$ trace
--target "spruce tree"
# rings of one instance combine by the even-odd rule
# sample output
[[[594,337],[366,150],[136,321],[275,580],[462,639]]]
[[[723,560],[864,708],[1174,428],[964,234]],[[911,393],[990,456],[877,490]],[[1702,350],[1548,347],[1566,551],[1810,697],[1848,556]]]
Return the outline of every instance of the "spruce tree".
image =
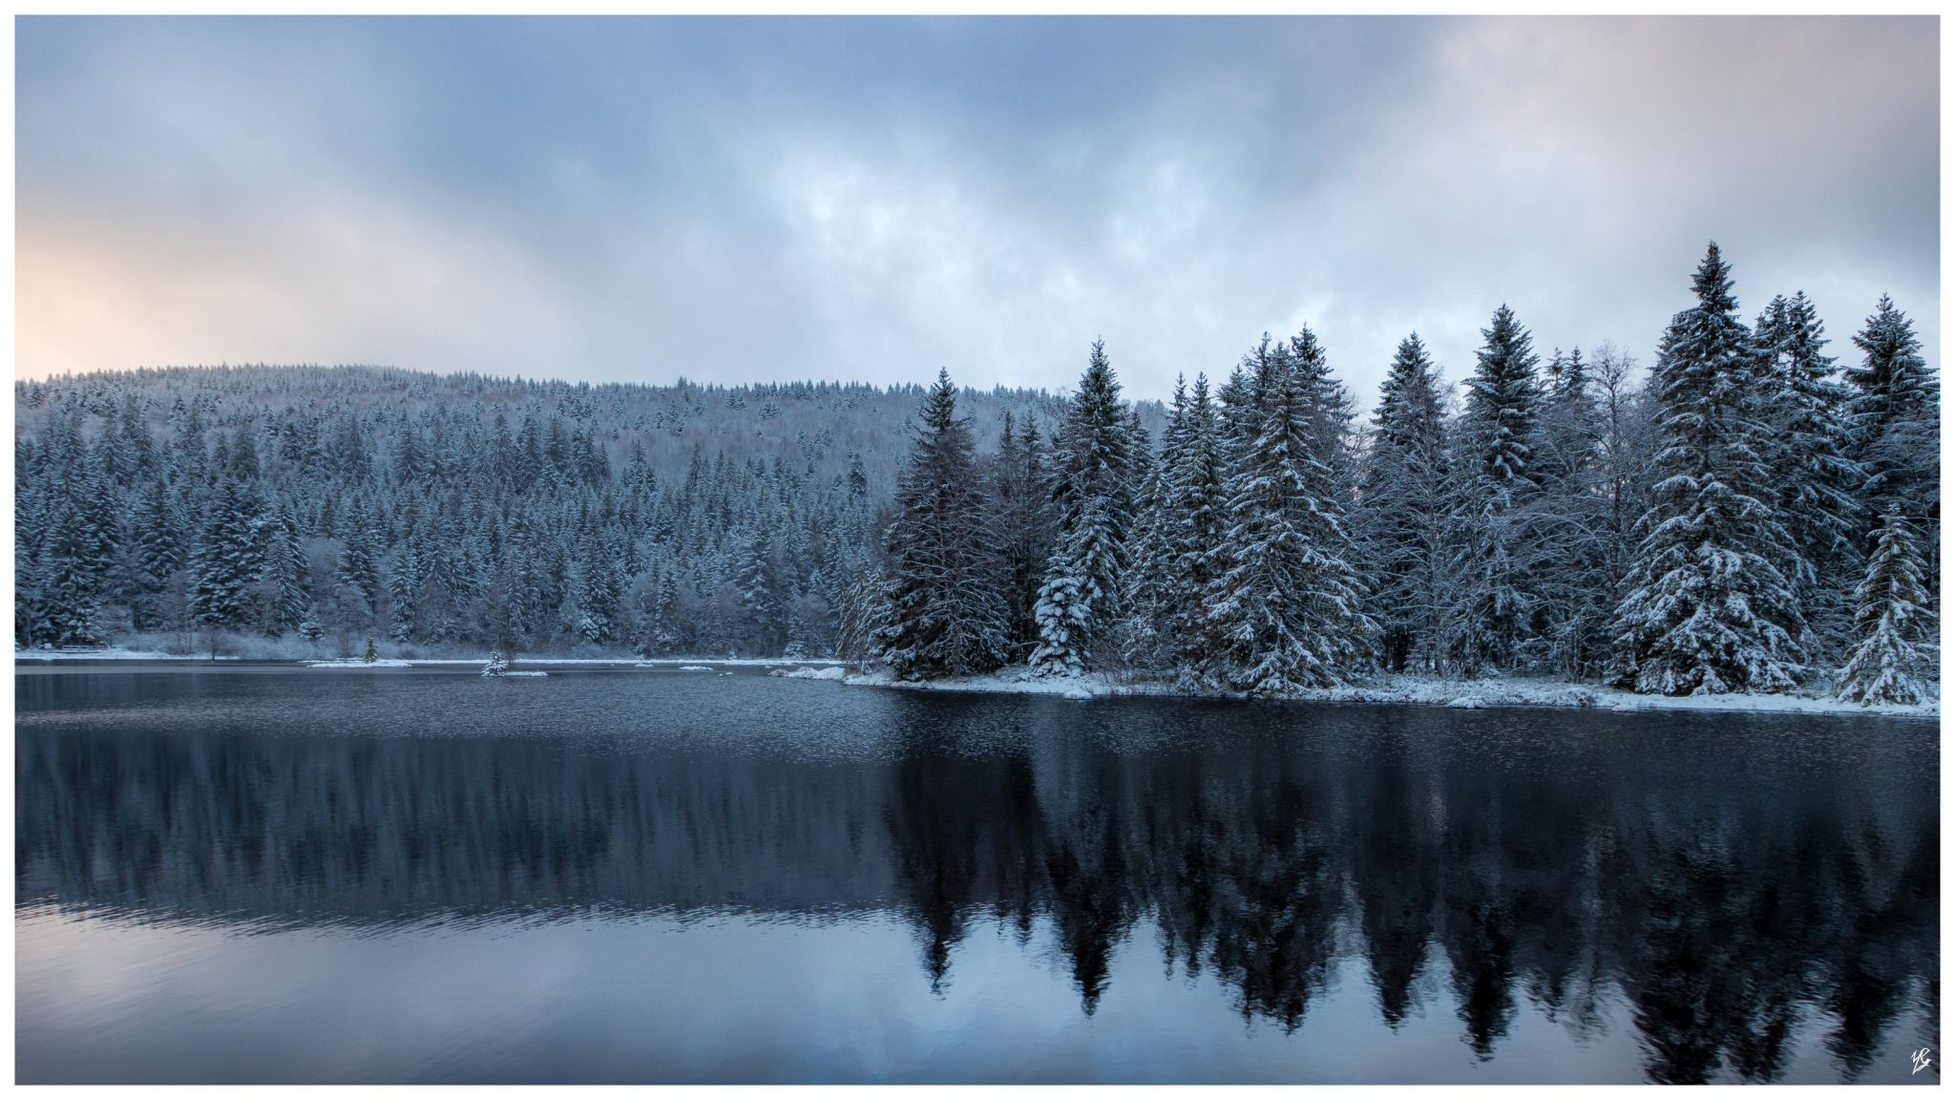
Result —
[[[1292,363],[1270,364],[1258,390],[1262,398],[1257,432],[1236,456],[1227,484],[1226,525],[1222,535],[1218,574],[1207,590],[1209,629],[1217,644],[1210,667],[1214,681],[1231,690],[1258,696],[1284,696],[1306,689],[1337,685],[1368,659],[1375,625],[1364,612],[1362,581],[1345,556],[1350,551],[1336,503],[1332,471],[1314,452],[1311,426],[1323,413],[1306,396],[1312,380]]]
[[[64,507],[50,529],[38,565],[38,605],[33,612],[38,622],[34,633],[39,639],[57,646],[94,645],[105,640],[101,627],[101,590],[89,569],[77,567],[76,563],[85,561],[95,544],[95,529],[84,508],[77,502]]]
[[[1760,316],[1755,336],[1768,361],[1766,400],[1770,430],[1766,462],[1777,491],[1775,504],[1799,553],[1794,580],[1801,607],[1813,632],[1813,646],[1822,653],[1837,653],[1850,615],[1849,598],[1862,559],[1858,494],[1867,472],[1849,456],[1852,445],[1847,389],[1834,379],[1834,359],[1824,354],[1823,325],[1803,291],[1790,298],[1776,297]]]
[[[788,594],[784,589],[784,580],[777,565],[774,539],[771,531],[764,524],[753,536],[742,559],[738,577],[741,603],[749,619],[748,625],[756,651],[767,656],[779,655],[785,644]]]
[[[1864,355],[1864,363],[1846,372],[1854,393],[1849,402],[1849,418],[1853,439],[1852,456],[1864,467],[1865,479],[1859,494],[1864,517],[1899,514],[1922,539],[1921,552],[1930,593],[1938,591],[1939,473],[1939,390],[1937,377],[1923,357],[1910,319],[1884,294],[1854,342]],[[1869,550],[1875,531],[1862,537]]]
[[[398,552],[387,580],[391,620],[391,636],[398,642],[405,642],[413,636],[419,616],[421,590],[427,575],[425,561],[416,534],[410,529],[407,540]]]
[[[239,620],[247,587],[262,573],[254,543],[251,509],[235,480],[225,478],[210,504],[208,516],[193,556],[191,608],[196,620],[213,630],[213,645],[217,629],[235,626]]]
[[[1178,464],[1186,429],[1188,395],[1184,377],[1177,376],[1161,451],[1156,461],[1148,463],[1137,502],[1137,515],[1122,603],[1121,652],[1130,667],[1162,672],[1170,664],[1172,636],[1167,621],[1175,592],[1183,581],[1175,572],[1176,553],[1169,529],[1171,525],[1169,479]]]
[[[1008,410],[993,467],[993,512],[999,535],[1000,565],[1006,612],[1007,663],[1026,661],[1039,640],[1035,612],[1044,566],[1050,552],[1049,507],[1042,476],[1046,458],[1036,424],[1029,415],[1016,423]]]
[[[260,579],[268,588],[266,633],[275,635],[296,629],[310,617],[310,599],[308,588],[309,564],[299,528],[288,507],[281,504],[263,524],[259,549]]]
[[[1380,626],[1380,663],[1389,671],[1438,671],[1447,603],[1449,475],[1444,399],[1436,369],[1416,332],[1400,342],[1382,386],[1359,484],[1360,507],[1353,520],[1374,578],[1369,613]]]
[[[1933,616],[1913,533],[1900,515],[1891,513],[1881,522],[1866,572],[1855,593],[1856,608],[1851,655],[1839,675],[1838,698],[1865,704],[1888,703],[1914,705],[1927,697],[1923,682],[1934,678],[1936,651]]]
[[[1354,500],[1356,468],[1350,444],[1351,425],[1356,416],[1349,391],[1331,374],[1326,350],[1311,329],[1305,325],[1277,351],[1294,375],[1303,401],[1310,411],[1308,433],[1313,455],[1331,471],[1333,490],[1339,506],[1348,509]]]
[[[1172,663],[1184,681],[1199,681],[1205,660],[1210,630],[1205,596],[1224,568],[1224,536],[1228,523],[1227,468],[1224,457],[1220,423],[1205,375],[1198,374],[1184,417],[1175,463],[1165,476],[1164,540],[1170,553],[1168,561],[1176,583],[1169,588],[1164,618]]]
[[[1519,666],[1525,641],[1540,606],[1537,569],[1543,555],[1533,522],[1540,488],[1533,466],[1542,400],[1531,336],[1504,303],[1494,314],[1477,357],[1476,370],[1465,383],[1467,395],[1458,431],[1459,453],[1456,462],[1454,573],[1458,577],[1449,648],[1460,670],[1472,675],[1488,667],[1507,669]]]
[[[382,586],[373,548],[374,536],[364,505],[357,501],[347,516],[342,553],[338,559],[335,572],[336,594],[340,607],[354,609],[357,626],[370,627],[377,609]]]
[[[1539,602],[1531,639],[1522,646],[1535,663],[1571,680],[1586,680],[1600,671],[1608,658],[1616,576],[1611,570],[1608,541],[1608,505],[1602,447],[1606,433],[1601,404],[1591,384],[1589,364],[1578,347],[1565,356],[1558,351],[1551,359],[1532,469],[1540,491],[1533,501],[1531,523],[1534,590]]]
[[[1029,661],[1034,668],[1049,674],[1074,674],[1099,664],[1118,614],[1123,575],[1128,563],[1128,534],[1133,521],[1134,444],[1127,409],[1101,341],[1094,341],[1086,370],[1055,437],[1048,475],[1048,488],[1056,519],[1056,534],[1035,610],[1040,640]]]
[[[1002,589],[999,557],[976,476],[974,448],[968,419],[957,416],[957,392],[944,369],[925,398],[914,442],[897,490],[896,514],[888,529],[886,541],[889,562],[888,611],[873,640],[873,650],[899,677],[915,679],[989,671],[1002,665],[1007,653],[1007,609]]]
[[[575,601],[575,632],[581,640],[598,645],[608,644],[614,637],[617,612],[621,597],[621,583],[614,557],[606,543],[593,528],[582,541],[579,551],[580,580]],[[773,605],[762,598],[749,605],[750,611],[757,607],[765,614]],[[763,541],[755,548],[763,562],[769,560],[767,547]]]
[[[1804,672],[1796,644],[1804,626],[1795,591],[1782,565],[1798,553],[1776,512],[1766,461],[1769,428],[1759,396],[1765,387],[1763,358],[1737,314],[1728,266],[1713,242],[1692,279],[1698,304],[1676,315],[1663,338],[1653,377],[1662,445],[1651,507],[1642,520],[1643,538],[1625,583],[1626,594],[1617,607],[1615,683],[1635,691],[1673,695],[1788,691]]]
[[[164,625],[168,617],[162,605],[162,594],[170,587],[171,579],[184,564],[182,540],[176,514],[169,501],[166,484],[159,478],[150,481],[136,515],[135,525],[139,591],[133,610],[133,625],[140,630],[156,629]]]

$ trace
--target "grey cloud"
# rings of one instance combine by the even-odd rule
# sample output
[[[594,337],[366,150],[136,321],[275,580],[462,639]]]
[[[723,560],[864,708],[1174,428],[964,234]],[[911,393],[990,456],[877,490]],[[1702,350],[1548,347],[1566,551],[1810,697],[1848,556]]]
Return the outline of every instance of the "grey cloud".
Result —
[[[23,20],[19,34],[19,372],[224,360],[383,360],[415,368],[613,379],[842,377],[906,382],[946,364],[964,382],[1066,386],[1100,334],[1134,393],[1163,396],[1177,371],[1223,373],[1259,332],[1313,324],[1359,397],[1368,400],[1399,337],[1417,327],[1453,378],[1463,374],[1492,307],[1509,301],[1545,347],[1613,341],[1645,358],[1709,237],[1724,243],[1747,311],[1797,287],[1815,295],[1840,352],[1879,292],[1892,290],[1938,356],[1938,57],[1930,19],[906,20]]]

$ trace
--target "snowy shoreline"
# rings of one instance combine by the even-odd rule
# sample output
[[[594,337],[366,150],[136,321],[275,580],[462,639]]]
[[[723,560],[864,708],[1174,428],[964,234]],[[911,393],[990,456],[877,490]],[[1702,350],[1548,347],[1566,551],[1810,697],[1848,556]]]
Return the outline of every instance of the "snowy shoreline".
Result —
[[[511,664],[518,666],[569,666],[683,670],[689,666],[779,668],[840,666],[839,660],[820,658],[726,658],[704,657],[645,658],[631,657],[518,657]],[[486,657],[378,658],[370,663],[357,658],[307,658],[218,655],[215,662],[334,669],[393,669],[419,667],[482,667]],[[158,651],[139,651],[114,647],[96,650],[14,651],[15,662],[41,664],[91,662],[107,664],[131,662],[185,665],[210,665],[214,659],[207,654],[174,654]]]
[[[1461,682],[1392,674],[1366,684],[1302,693],[1287,701],[1445,706],[1463,709],[1516,706],[1633,711],[1676,711],[1803,714],[1938,719],[1938,699],[1918,706],[1862,705],[1827,698],[1752,694],[1672,697],[1636,694],[1597,686],[1508,678]],[[1121,682],[1099,674],[1044,679],[1019,668],[981,676],[917,682],[899,681],[884,672],[850,673],[834,658],[593,658],[541,657],[517,659],[515,666],[551,666],[686,671],[739,667],[775,669],[784,677],[906,690],[1054,696],[1079,701],[1104,697],[1166,697],[1225,700],[1236,697],[1215,693],[1184,692],[1164,682]],[[370,663],[354,659],[258,659],[219,655],[217,662],[286,665],[302,668],[375,671],[422,667],[481,667],[482,658],[382,658]],[[212,664],[210,657],[115,649],[92,651],[16,651],[16,662],[51,663],[80,661],[139,662],[192,666]]]
[[[1469,709],[1516,706],[1617,711],[1675,711],[1889,717],[1938,719],[1938,700],[1915,706],[1885,705],[1866,706],[1826,698],[1755,694],[1674,697],[1636,694],[1597,686],[1506,678],[1465,681],[1452,681],[1390,674],[1367,684],[1305,692],[1284,701],[1300,702],[1427,705]],[[1163,682],[1119,682],[1100,675],[1042,678],[1017,669],[988,675],[919,682],[898,681],[886,673],[856,673],[843,677],[844,684],[910,690],[1055,696],[1075,700],[1128,696],[1226,700],[1238,697],[1217,693],[1185,692]]]

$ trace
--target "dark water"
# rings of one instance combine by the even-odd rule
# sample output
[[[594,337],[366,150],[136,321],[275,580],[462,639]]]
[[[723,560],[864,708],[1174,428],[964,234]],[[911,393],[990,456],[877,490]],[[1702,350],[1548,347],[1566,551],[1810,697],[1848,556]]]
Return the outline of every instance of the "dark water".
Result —
[[[1938,1070],[1938,753],[1935,724],[1921,721],[1051,699],[890,692],[740,673],[554,672],[548,680],[498,683],[465,673],[236,669],[219,672],[24,671],[17,676],[16,1074],[24,1082],[103,1081],[1621,1081],[1931,1082]],[[1926,1046],[1937,1068],[1912,1076],[1910,1052]]]

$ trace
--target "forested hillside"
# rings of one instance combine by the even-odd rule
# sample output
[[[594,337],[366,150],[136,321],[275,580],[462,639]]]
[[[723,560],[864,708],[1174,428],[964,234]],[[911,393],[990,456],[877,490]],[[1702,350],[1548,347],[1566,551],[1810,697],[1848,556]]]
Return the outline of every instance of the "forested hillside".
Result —
[[[836,605],[844,583],[875,560],[875,534],[923,389],[838,384],[595,386],[369,368],[245,366],[106,373],[16,384],[16,644],[67,646],[112,642],[243,652],[363,653],[368,636],[384,651],[477,653],[498,642],[521,651],[771,655],[832,652]],[[966,408],[989,435],[1057,422],[1064,400],[1040,391],[966,392]]]

